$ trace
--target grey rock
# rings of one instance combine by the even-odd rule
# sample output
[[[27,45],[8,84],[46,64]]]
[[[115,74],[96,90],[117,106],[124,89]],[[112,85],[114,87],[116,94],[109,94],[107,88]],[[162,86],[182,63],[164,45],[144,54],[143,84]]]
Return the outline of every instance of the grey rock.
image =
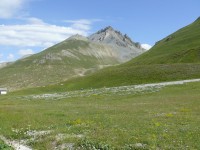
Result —
[[[112,46],[115,51],[117,51],[117,52],[121,58],[121,61],[124,62],[129,60],[141,54],[146,51],[141,47],[141,46],[139,42],[133,42],[130,37],[126,34],[124,35],[120,32],[116,30],[115,30],[110,26],[107,27],[101,30],[96,33],[93,34],[88,37],[89,41],[98,43],[105,44]]]

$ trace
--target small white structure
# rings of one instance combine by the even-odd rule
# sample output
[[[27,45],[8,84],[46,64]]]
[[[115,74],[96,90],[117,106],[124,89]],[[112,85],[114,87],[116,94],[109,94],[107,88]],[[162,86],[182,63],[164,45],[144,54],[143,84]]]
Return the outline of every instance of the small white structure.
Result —
[[[4,95],[7,94],[7,88],[0,88],[0,95]]]

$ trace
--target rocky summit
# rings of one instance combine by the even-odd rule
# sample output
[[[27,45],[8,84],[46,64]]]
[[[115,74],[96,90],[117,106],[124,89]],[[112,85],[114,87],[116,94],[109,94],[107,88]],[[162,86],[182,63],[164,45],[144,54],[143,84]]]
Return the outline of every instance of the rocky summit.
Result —
[[[134,43],[128,36],[129,35],[125,34],[124,35],[120,32],[116,30],[115,30],[110,26],[107,27],[88,37],[89,39],[90,40],[96,42],[108,44],[111,44],[117,46],[115,45],[122,47],[130,48],[134,47],[140,49],[141,49],[141,47],[139,43],[138,42]]]
[[[93,42],[105,44],[110,46],[118,52],[116,53],[119,53],[121,61],[124,62],[125,62],[141,54],[146,51],[141,47],[141,46],[139,42],[134,42],[129,38],[127,34],[124,34],[124,35],[119,31],[115,30],[110,26],[109,26],[105,28],[101,30],[100,30],[96,33],[95,33],[88,37],[89,40]]]

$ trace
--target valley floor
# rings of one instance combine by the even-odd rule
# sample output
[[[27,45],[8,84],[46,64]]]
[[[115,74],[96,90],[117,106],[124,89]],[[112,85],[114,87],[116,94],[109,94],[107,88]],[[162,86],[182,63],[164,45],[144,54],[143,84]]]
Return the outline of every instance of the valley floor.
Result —
[[[125,149],[123,150],[135,149],[200,149],[200,126],[199,128],[200,120],[200,84],[199,79],[163,83],[157,84],[150,84],[134,86],[124,86],[122,87],[95,89],[74,91],[62,93],[33,95],[20,95],[9,94],[4,96],[0,96],[0,131],[1,139],[5,141],[5,138],[12,143],[14,141],[20,143],[21,147],[27,145],[27,148],[36,149]],[[1,141],[0,148],[6,146]],[[187,83],[192,81],[194,83]]]

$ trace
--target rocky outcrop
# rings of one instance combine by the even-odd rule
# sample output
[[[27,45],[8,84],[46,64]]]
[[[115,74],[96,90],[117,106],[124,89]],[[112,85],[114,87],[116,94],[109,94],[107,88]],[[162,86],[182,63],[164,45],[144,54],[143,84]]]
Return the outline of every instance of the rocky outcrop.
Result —
[[[126,34],[123,35],[122,33],[116,30],[115,30],[110,26],[109,26],[105,28],[101,30],[100,30],[96,33],[95,33],[88,37],[89,40],[93,42],[110,45],[111,46],[119,52],[119,55],[121,55],[121,60],[125,62],[141,54],[146,51],[141,47],[141,46],[139,42],[133,42],[130,37]]]
[[[89,40],[95,42],[99,42],[109,44],[113,44],[113,45],[115,44],[119,46],[125,47],[129,47],[133,46],[137,48],[141,49],[141,47],[139,43],[137,41],[136,43],[132,41],[130,37],[126,34],[123,35],[122,33],[116,30],[115,30],[110,26],[107,27],[88,37]]]

